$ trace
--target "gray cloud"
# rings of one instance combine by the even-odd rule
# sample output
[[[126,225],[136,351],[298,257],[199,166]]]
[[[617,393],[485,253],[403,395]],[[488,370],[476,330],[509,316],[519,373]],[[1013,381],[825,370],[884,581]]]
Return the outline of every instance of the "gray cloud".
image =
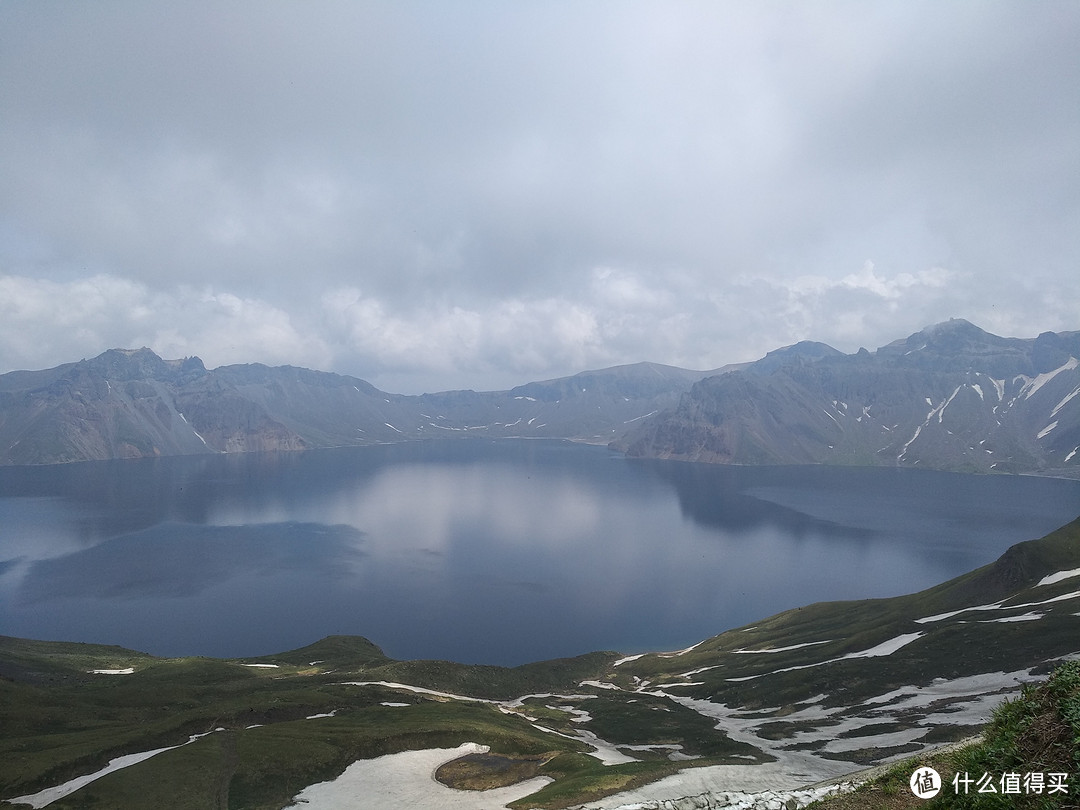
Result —
[[[749,359],[796,339],[818,339],[848,351],[877,346],[948,316],[964,316],[995,332],[1030,336],[1047,329],[1079,329],[1080,177],[1080,8],[1070,2],[977,4],[901,3],[282,3],[182,4],[173,8],[104,1],[96,4],[6,4],[0,11],[0,369],[49,366],[116,346],[148,345],[167,356],[198,354],[210,365],[231,362],[293,363],[356,374],[392,390],[503,386],[607,364],[647,359],[704,368]]]

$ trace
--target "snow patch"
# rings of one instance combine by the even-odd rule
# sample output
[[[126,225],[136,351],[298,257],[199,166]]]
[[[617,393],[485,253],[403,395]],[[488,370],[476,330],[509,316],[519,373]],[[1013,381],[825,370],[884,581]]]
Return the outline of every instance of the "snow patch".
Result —
[[[869,649],[859,652],[847,654],[836,660],[842,660],[860,658],[878,657],[887,656],[923,636],[924,632],[915,632],[917,633],[902,634]]]
[[[414,810],[426,807],[436,807],[448,810],[502,810],[508,804],[529,795],[552,781],[549,777],[537,777],[511,786],[481,791],[458,791],[443,785],[433,778],[434,771],[441,765],[465,755],[488,752],[489,748],[475,743],[466,743],[456,748],[409,751],[354,762],[337,779],[309,786],[296,795],[289,807],[310,810],[337,810],[348,807],[377,807],[381,810]]]
[[[937,411],[938,420],[939,424],[942,423],[943,415],[946,408],[953,400],[961,389],[962,385],[957,387]]]
[[[1080,394],[1080,386],[1079,386],[1063,398],[1054,408],[1051,412],[1050,417],[1054,418],[1064,405],[1065,405],[1079,394]]]
[[[980,623],[1006,623],[1037,620],[1042,618],[1044,614],[1033,612],[1023,614],[987,620],[981,620]]]
[[[103,768],[93,773],[78,777],[60,785],[45,789],[37,793],[8,799],[7,802],[13,804],[28,804],[36,810],[52,803],[111,773],[137,764],[161,753],[189,744],[207,734],[190,735],[185,743],[117,757],[113,759]]]
[[[925,624],[944,620],[969,611],[974,611],[995,610],[1001,608],[1002,602],[996,603],[969,607],[921,618],[915,620],[916,623]]]
[[[346,682],[342,685],[355,686],[381,686],[387,688],[413,692],[462,701],[486,703],[491,704],[498,703],[498,701],[459,695],[396,682],[376,681],[363,681],[361,682]]]
[[[1067,362],[1055,370],[1037,375],[1034,379],[1029,379],[1018,394],[1018,398],[1029,398],[1039,390],[1048,382],[1062,372],[1076,369],[1079,363],[1076,357],[1070,357]]]
[[[908,448],[919,436],[924,425],[919,425],[912,437],[903,445],[901,452],[896,456],[899,461],[906,453]]]
[[[684,678],[688,678],[703,672],[719,668],[719,665],[712,665],[703,667],[684,673],[679,674],[675,677]]]
[[[1046,576],[1036,583],[1036,587],[1053,584],[1074,577],[1080,576],[1080,568],[1076,568],[1057,572]]]
[[[1029,608],[1072,599],[1080,597],[1080,591],[1075,591],[1039,601],[1010,605],[1005,605],[1001,602],[994,604],[975,606],[914,620],[918,623],[928,623],[950,618],[971,611],[1014,610],[1024,608]],[[1080,570],[1061,573],[1047,576],[1034,587],[1059,581],[1080,574]],[[1062,574],[1066,575],[1056,579],[1051,579]]]
[[[777,648],[772,648],[755,650],[741,649],[732,651],[734,654],[778,653],[821,644],[830,643],[831,639],[829,640],[816,641],[803,643]]]
[[[845,660],[864,658],[888,656],[905,646],[923,636],[923,631],[909,634],[902,634],[866,650],[847,654],[839,657],[815,663],[778,669],[770,673],[763,673],[756,675],[731,678],[726,680],[733,682],[740,682],[755,679],[766,675],[799,670],[821,666]]]
[[[585,686],[590,686],[596,688],[620,691],[620,687],[610,683],[593,680],[584,680],[578,685]]]
[[[1057,602],[1064,601],[1080,597],[1080,591],[1074,591],[1037,602],[1024,603],[1015,605],[1011,605],[1004,609],[1014,609],[1034,607]]]

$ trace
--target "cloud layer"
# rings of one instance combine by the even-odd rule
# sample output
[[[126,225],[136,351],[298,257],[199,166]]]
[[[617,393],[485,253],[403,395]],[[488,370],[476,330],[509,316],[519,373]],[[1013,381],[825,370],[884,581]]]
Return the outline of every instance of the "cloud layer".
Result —
[[[1070,2],[980,4],[898,3],[410,3],[184,4],[171,8],[107,1],[88,5],[6,4],[0,11],[0,353],[0,371],[50,366],[117,346],[147,345],[166,356],[199,355],[211,366],[235,362],[291,363],[356,374],[392,391],[504,387],[535,378],[641,359],[705,368],[746,360],[798,339],[822,340],[847,351],[876,346],[950,316],[966,317],[992,331],[1023,336],[1080,327],[1080,104],[1080,7]]]

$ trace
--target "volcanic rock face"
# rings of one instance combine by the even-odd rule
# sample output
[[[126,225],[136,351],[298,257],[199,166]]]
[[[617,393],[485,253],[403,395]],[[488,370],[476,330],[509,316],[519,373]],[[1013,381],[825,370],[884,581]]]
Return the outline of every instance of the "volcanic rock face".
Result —
[[[1080,475],[1080,333],[1045,333],[1034,339],[1000,338],[960,319],[933,326],[876,350],[846,355],[819,344],[803,343],[773,352],[742,370],[702,380],[686,393],[675,408],[647,419],[612,445],[630,455],[740,464],[798,464],[813,463],[914,466],[977,472],[1038,472]]]
[[[0,375],[0,464],[30,464],[214,452],[246,452],[379,443],[431,437],[475,436],[569,438],[599,443],[611,441],[644,416],[675,405],[680,394],[704,376],[715,374],[646,363],[587,372],[565,378],[528,384],[503,392],[452,391],[418,396],[390,395],[357,378],[286,366],[236,365],[207,370],[199,358],[167,361],[145,348],[137,350],[110,350],[95,358],[43,371],[22,371]]]

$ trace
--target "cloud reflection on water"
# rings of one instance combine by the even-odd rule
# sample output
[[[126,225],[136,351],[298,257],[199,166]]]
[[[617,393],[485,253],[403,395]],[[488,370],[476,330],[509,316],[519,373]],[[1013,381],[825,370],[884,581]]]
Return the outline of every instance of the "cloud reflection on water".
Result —
[[[921,471],[749,468],[628,460],[597,448],[554,442],[448,441],[378,447],[99,465],[34,472],[0,503],[0,567],[0,633],[120,643],[164,654],[252,654],[303,645],[329,633],[364,634],[398,657],[444,657],[486,663],[518,663],[606,648],[627,652],[687,646],[715,633],[807,602],[914,591],[988,562],[1011,543],[1046,532],[1074,516],[1068,505],[1078,503],[1077,482],[968,477],[947,480]],[[0,484],[15,475],[0,469]],[[952,545],[940,554],[942,534]]]

